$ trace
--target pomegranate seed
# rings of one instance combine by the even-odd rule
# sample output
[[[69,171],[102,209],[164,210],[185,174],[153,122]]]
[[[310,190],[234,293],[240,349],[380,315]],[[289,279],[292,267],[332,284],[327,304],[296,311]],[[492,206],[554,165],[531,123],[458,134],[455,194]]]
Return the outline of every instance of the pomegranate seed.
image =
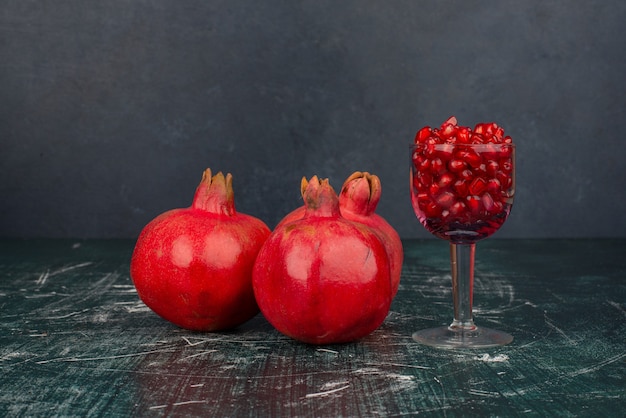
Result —
[[[455,197],[453,193],[449,192],[444,192],[440,194],[439,194],[436,199],[436,203],[443,208],[449,208],[455,201]]]
[[[487,183],[483,178],[479,177],[477,177],[470,183],[469,188],[469,192],[474,195],[480,195],[487,187]]]
[[[494,134],[500,141],[502,139],[504,135],[504,129],[498,126],[495,131]]]
[[[488,212],[492,211],[494,207],[494,201],[490,194],[486,193],[482,195],[481,200],[484,207]]]
[[[481,210],[482,207],[481,202],[481,198],[477,196],[473,195],[471,195],[466,197],[467,206],[470,210],[471,212],[475,214],[479,214]]]
[[[475,132],[482,135],[486,136],[490,136],[494,134],[498,127],[496,123],[490,122],[492,123],[480,123],[475,126],[474,131]]]
[[[445,125],[449,124],[452,125],[457,125],[458,123],[458,122],[455,116],[450,116],[444,123],[443,121],[442,127]]]
[[[500,181],[503,191],[511,187],[512,185],[512,177],[502,171],[498,171],[496,174],[496,178]]]
[[[499,194],[501,192],[502,186],[500,182],[497,178],[493,178],[488,181],[487,186],[488,187],[486,187],[489,192],[495,195]]]
[[[426,204],[430,202],[431,201],[429,196],[428,193],[422,192],[421,192],[417,194],[417,199],[418,203],[422,204]]]
[[[457,129],[455,125],[449,124],[443,124],[440,133],[440,135],[442,139],[446,139],[450,137],[454,137],[456,133]]]
[[[422,128],[417,132],[415,139],[415,143],[424,143],[430,136],[432,131],[430,127],[427,126]]]
[[[451,170],[449,171],[458,172],[456,173],[461,172],[466,169],[467,165],[465,161],[456,158],[451,160],[448,163],[448,168]]]
[[[499,165],[496,161],[492,160],[491,160],[487,162],[486,167],[486,173],[491,177],[495,177],[496,174],[499,169]]]
[[[483,163],[482,162],[479,166],[474,169],[475,174],[483,177],[487,177],[486,165]]]
[[[499,157],[502,158],[510,158],[512,154],[513,150],[512,147],[506,146],[508,144],[499,144],[501,145],[499,148]]]
[[[468,196],[469,190],[467,183],[465,180],[457,180],[453,185],[453,187],[456,192],[457,196],[464,198]]]
[[[423,206],[424,207],[420,207],[424,213],[426,217],[432,218],[436,218],[440,216],[442,212],[440,206],[436,204],[437,203],[431,201]]]
[[[432,172],[436,174],[440,174],[444,172],[445,172],[445,165],[441,159],[439,158],[434,158],[431,162]]]
[[[500,160],[500,166],[502,170],[503,171],[509,173],[512,171],[512,160],[507,158]]]
[[[437,155],[446,160],[451,158],[453,154],[455,148],[453,144],[446,143],[439,146],[437,150]]]
[[[471,134],[471,130],[467,127],[459,127],[457,131],[457,135],[456,137],[458,142],[461,143],[466,144],[470,142]]]
[[[454,217],[459,217],[462,215],[464,215],[467,208],[466,204],[462,201],[457,201],[452,205],[451,205],[449,210],[451,215],[456,216]]]
[[[459,175],[459,177],[465,180],[469,180],[473,178],[474,176],[473,172],[471,170],[467,169],[465,170],[463,170]]]
[[[427,158],[421,157],[421,161],[420,161],[416,164],[419,168],[420,171],[426,171],[430,168],[431,164],[431,160]]]
[[[482,156],[489,161],[496,160],[500,157],[500,147],[499,147],[495,144],[488,143],[484,148],[481,153]]]
[[[467,162],[471,167],[475,168],[479,167],[482,163],[482,159],[480,155],[479,155],[474,151],[470,149],[469,150],[463,151],[463,160]]]
[[[420,171],[417,175],[418,179],[418,183],[424,188],[428,187],[432,184],[433,180],[433,179],[432,175],[428,172],[424,172]]]
[[[439,177],[438,186],[442,188],[444,188],[448,187],[453,183],[455,179],[453,175],[449,173],[444,173]]]
[[[486,142],[484,138],[481,134],[474,132],[471,137],[471,143],[474,144],[483,144]]]
[[[501,213],[504,209],[504,205],[502,202],[498,201],[494,201],[493,209],[491,211],[492,214],[496,214]]]

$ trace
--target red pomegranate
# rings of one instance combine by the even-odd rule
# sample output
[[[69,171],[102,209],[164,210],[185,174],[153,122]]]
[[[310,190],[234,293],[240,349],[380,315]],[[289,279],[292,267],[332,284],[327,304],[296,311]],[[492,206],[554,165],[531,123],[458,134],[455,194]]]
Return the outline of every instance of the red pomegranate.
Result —
[[[145,227],[138,238],[131,260],[130,273],[139,296],[143,302],[161,317],[183,328],[198,331],[214,331],[232,328],[250,319],[259,312],[252,287],[252,270],[257,253],[270,233],[269,229],[261,220],[235,211],[231,173],[224,175],[220,172],[213,177],[207,168],[196,191],[191,207],[171,210],[158,216]]]
[[[306,209],[303,218],[278,226],[266,241],[258,255],[253,272],[253,285],[258,304],[264,316],[278,331],[299,341],[314,344],[329,344],[353,341],[368,335],[381,325],[388,313],[392,298],[389,262],[385,247],[378,235],[366,225],[344,219],[340,213],[338,197],[326,179],[321,180],[314,176],[306,185],[303,195]]]

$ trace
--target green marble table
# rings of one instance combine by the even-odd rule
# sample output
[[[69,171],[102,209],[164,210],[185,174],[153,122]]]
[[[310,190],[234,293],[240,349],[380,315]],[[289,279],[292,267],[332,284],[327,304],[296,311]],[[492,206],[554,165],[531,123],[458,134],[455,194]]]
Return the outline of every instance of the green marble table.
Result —
[[[405,241],[405,263],[399,292],[383,325],[366,339],[346,345],[310,346],[293,341],[277,332],[259,315],[234,331],[218,333],[194,333],[179,329],[156,316],[139,301],[129,276],[129,259],[135,242],[131,241],[0,240],[0,416],[312,416],[316,417],[475,416],[625,416],[626,404],[626,240],[501,240],[494,238],[478,244],[474,303],[477,323],[508,331],[516,339],[508,346],[477,351],[439,350],[414,343],[410,334],[417,329],[448,323],[451,318],[451,292],[447,243],[437,240]]]

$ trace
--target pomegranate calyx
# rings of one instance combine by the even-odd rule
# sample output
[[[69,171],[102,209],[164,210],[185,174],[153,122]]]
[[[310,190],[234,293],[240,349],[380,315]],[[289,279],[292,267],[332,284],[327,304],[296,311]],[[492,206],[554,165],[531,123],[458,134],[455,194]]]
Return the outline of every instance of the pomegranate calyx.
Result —
[[[302,179],[302,194],[305,205],[305,217],[341,217],[338,196],[330,184],[328,179],[320,179],[314,175],[305,185],[306,179]]]
[[[346,210],[354,214],[367,216],[374,213],[379,202],[382,192],[380,178],[367,172],[359,172],[357,171],[348,177],[344,183],[339,198],[341,210]]]
[[[220,215],[231,216],[236,214],[234,202],[234,194],[232,184],[232,176],[230,172],[225,176],[221,171],[212,176],[211,168],[207,168],[203,173],[202,179],[196,190],[191,207],[197,209]]]

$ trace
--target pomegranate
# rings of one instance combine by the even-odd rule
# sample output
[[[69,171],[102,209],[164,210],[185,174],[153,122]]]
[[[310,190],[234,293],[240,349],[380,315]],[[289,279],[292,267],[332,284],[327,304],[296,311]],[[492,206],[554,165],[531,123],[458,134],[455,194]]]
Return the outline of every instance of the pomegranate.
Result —
[[[140,234],[131,259],[130,273],[139,296],[146,305],[163,318],[183,328],[198,331],[214,331],[232,328],[250,319],[259,312],[252,287],[252,271],[256,255],[271,231],[262,221],[254,217],[236,212],[235,208],[231,174],[224,175],[220,172],[213,176],[207,168],[196,191],[191,207],[171,210],[160,215],[146,225]]]
[[[515,185],[514,173],[512,169],[514,160],[514,148],[511,137],[504,135],[504,130],[495,123],[479,123],[473,129],[459,126],[455,117],[451,117],[438,128],[424,127],[417,132],[412,157],[411,196],[413,206],[422,224],[436,236],[456,242],[465,241],[475,241],[489,236],[499,229],[506,219],[511,209]],[[467,231],[461,234],[459,230]]]
[[[253,288],[261,311],[268,321],[280,332],[299,341],[312,344],[327,344],[349,342],[365,337],[381,325],[389,310],[392,299],[389,259],[384,245],[378,235],[369,227],[361,223],[349,221],[341,216],[338,197],[326,179],[320,181],[315,175],[306,185],[304,192],[305,212],[302,218],[277,226],[259,252],[253,271]]]
[[[403,260],[403,247],[399,236],[395,229],[381,216],[375,213],[382,191],[382,187],[379,177],[366,172],[356,171],[347,178],[342,187],[339,197],[341,215],[346,219],[364,224],[372,228],[379,236],[386,248],[390,262],[392,286],[392,297],[396,295],[399,285]],[[279,222],[278,226],[303,218],[306,210],[306,206],[301,206],[288,214]],[[302,194],[306,190],[307,184],[306,177],[302,182]]]

